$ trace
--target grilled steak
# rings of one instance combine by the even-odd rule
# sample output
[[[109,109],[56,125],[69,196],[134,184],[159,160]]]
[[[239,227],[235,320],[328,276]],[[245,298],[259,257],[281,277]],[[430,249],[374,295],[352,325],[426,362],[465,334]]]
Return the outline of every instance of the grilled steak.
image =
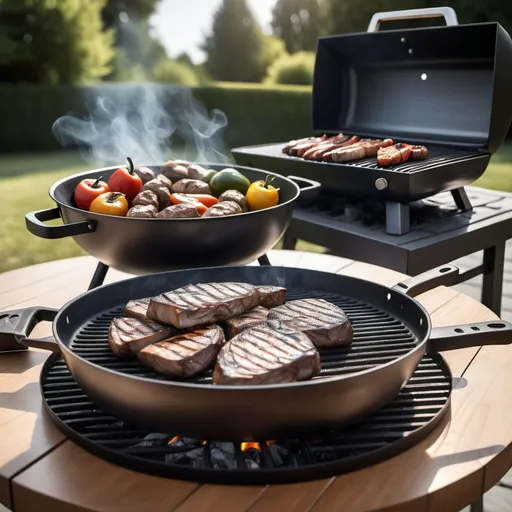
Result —
[[[134,198],[132,204],[133,206],[137,205],[144,206],[154,206],[158,212],[159,206],[159,200],[157,196],[153,190],[146,189],[142,189]],[[151,181],[144,185],[145,187],[151,183]]]
[[[269,311],[266,307],[258,306],[257,307],[248,312],[225,321],[225,330],[227,339],[230,339],[237,335],[248,328],[255,326],[266,321]]]
[[[319,155],[330,150],[343,146],[351,144],[358,141],[360,137],[353,137],[345,136],[342,134],[340,134],[335,137],[333,137],[315,146],[304,153],[303,158],[308,159],[318,159]]]
[[[168,179],[166,183],[160,178],[165,176],[160,175],[159,177],[152,180],[148,182],[143,186],[142,190],[139,195],[146,193],[147,194],[153,194],[156,200],[157,209],[161,210],[171,205],[170,196],[170,191],[167,182],[172,183]]]
[[[143,167],[135,167],[134,169],[134,173],[140,177],[143,183],[143,184],[155,178],[153,171],[149,168],[145,166],[141,166]]]
[[[255,385],[260,384],[276,384],[308,379],[320,373],[320,357],[317,350],[305,334],[294,330],[275,322],[273,327],[265,323],[246,330],[234,337],[223,346],[218,356],[213,376],[213,384]]]
[[[203,217],[215,217],[232,215],[236,214],[243,213],[241,206],[236,202],[231,200],[225,200],[214,205],[208,208],[203,215]]]
[[[210,367],[213,363],[221,347],[225,340],[224,333],[221,327],[217,325],[211,325],[206,327],[193,330],[185,333],[181,333],[166,340],[147,346],[138,353],[138,358],[141,363],[160,373],[173,377],[186,378],[196,375]]]
[[[158,212],[158,210],[155,206],[151,205],[135,205],[128,210],[126,217],[152,218],[154,218]]]
[[[386,167],[403,163],[409,160],[411,156],[412,152],[412,147],[407,144],[399,143],[391,146],[379,149],[377,155],[377,161],[378,165],[382,167]]]
[[[381,140],[379,139],[364,139],[350,146],[333,150],[329,157],[335,162],[344,162],[356,160],[369,157],[376,156],[379,149],[389,146],[394,142],[390,139]]]
[[[259,304],[265,308],[272,308],[284,304],[285,300],[286,292],[286,288],[275,286],[258,286],[257,289],[260,296]]]
[[[168,326],[164,326],[149,321],[143,322],[135,318],[122,317],[124,318],[114,318],[111,323],[109,329],[109,344],[113,352],[120,357],[128,357],[136,355],[142,349],[150,344],[164,339],[168,337],[172,334],[173,328]]]
[[[245,195],[237,190],[227,190],[221,194],[218,198],[219,202],[229,201],[237,203],[240,207],[243,212],[247,212],[248,208],[247,201]]]
[[[190,284],[183,287],[160,295],[151,299],[147,314],[148,318],[166,324],[173,325],[180,329],[202,325],[207,325],[219,321],[223,321],[249,311],[259,305],[259,294],[255,286],[246,283],[228,282],[216,283]]]
[[[136,318],[144,322],[148,321],[147,314],[147,310],[150,302],[150,298],[144,298],[140,299],[131,300],[126,304],[125,309],[125,316],[130,317]]]
[[[157,218],[189,218],[200,217],[200,216],[195,206],[191,204],[187,204],[183,203],[183,204],[168,206],[158,213],[156,215]]]
[[[211,191],[209,185],[203,181],[185,178],[172,184],[172,193],[198,194],[211,194]]]
[[[287,302],[283,305],[271,309],[267,320],[270,326],[276,320],[290,328],[305,333],[313,343],[317,347],[337,346],[349,344],[352,340],[353,334],[353,329],[351,323],[342,309],[328,302],[321,299],[301,299]]]
[[[161,174],[168,178],[171,182],[175,182],[189,177],[188,174],[188,164],[183,162],[177,161],[169,161],[161,167]]]

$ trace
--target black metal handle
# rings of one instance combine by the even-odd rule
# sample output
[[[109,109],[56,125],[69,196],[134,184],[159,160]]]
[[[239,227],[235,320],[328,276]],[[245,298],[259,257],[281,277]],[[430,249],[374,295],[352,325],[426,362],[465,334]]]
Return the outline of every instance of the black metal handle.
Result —
[[[25,215],[27,229],[33,234],[39,237],[47,239],[56,239],[84,234],[94,232],[96,227],[96,223],[90,220],[67,224],[60,226],[47,226],[44,221],[54,220],[61,217],[59,207],[41,210],[29,213]]]
[[[458,20],[455,11],[450,7],[436,7],[432,8],[425,8],[404,10],[376,13],[372,17],[368,27],[367,32],[378,32],[381,21],[389,21],[409,19],[418,19],[425,18],[444,17],[447,26],[458,25]]]
[[[420,294],[442,285],[449,286],[458,282],[459,273],[459,269],[452,265],[445,265],[440,267],[430,270],[393,286],[393,289],[409,296],[414,297]]]
[[[427,346],[427,352],[437,352],[486,345],[506,345],[512,343],[512,324],[508,322],[500,320],[457,326],[450,326],[433,328],[430,335]]]
[[[300,200],[307,200],[312,199],[320,193],[321,189],[321,183],[316,181],[305,178],[294,176],[287,176],[287,178],[295,182],[299,186],[300,190]],[[306,184],[306,186],[301,187],[301,183]]]
[[[59,310],[54,309],[37,307],[33,307],[21,310],[21,317],[16,326],[14,333],[17,342],[22,345],[28,348],[38,348],[51,351],[56,353],[60,353],[59,346],[53,337],[41,338],[30,338],[28,337],[36,325],[42,321],[53,321]]]

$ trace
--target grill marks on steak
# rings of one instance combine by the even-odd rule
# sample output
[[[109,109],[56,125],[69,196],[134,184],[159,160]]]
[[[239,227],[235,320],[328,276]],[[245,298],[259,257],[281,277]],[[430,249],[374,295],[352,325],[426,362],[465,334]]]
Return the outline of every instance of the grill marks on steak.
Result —
[[[342,309],[322,299],[301,299],[288,302],[281,306],[271,309],[267,321],[271,326],[275,320],[292,329],[305,333],[316,347],[340,346],[350,344],[353,338],[353,329],[351,323]]]
[[[110,347],[115,354],[121,357],[130,357],[135,355],[142,349],[150,344],[164,339],[170,336],[174,329],[168,326],[163,326],[153,322],[143,322],[138,319],[122,317],[113,319],[110,325],[108,338]]]
[[[234,385],[276,384],[308,379],[320,373],[320,357],[318,352],[307,336],[276,322],[272,327],[265,323],[246,330],[236,336],[225,344],[220,351],[214,371],[213,378],[213,384],[236,384]]]
[[[150,300],[147,317],[159,322],[172,325],[180,329],[201,325],[205,325],[228,319],[246,312],[259,305],[260,296],[255,286],[246,283],[232,282],[218,283],[191,284],[167,293],[162,294]]]
[[[272,308],[284,304],[286,296],[286,289],[282,287],[274,286],[258,286],[257,290],[259,294],[259,305],[265,308]]]
[[[390,139],[381,140],[379,139],[374,140],[372,139],[364,139],[348,147],[334,150],[330,156],[333,161],[338,163],[356,160],[376,156],[380,148],[388,147],[394,142]]]
[[[195,329],[185,333],[181,333],[168,339],[147,346],[138,353],[138,358],[140,362],[158,372],[172,377],[185,378],[194,376],[209,368],[214,362],[219,351],[225,340],[224,332],[219,325],[211,325],[204,328]]]
[[[144,322],[148,320],[147,315],[147,311],[151,298],[143,298],[141,299],[130,300],[125,307],[125,316],[130,317],[136,318]]]
[[[255,326],[266,321],[269,313],[269,310],[261,306],[257,306],[257,307],[248,312],[225,321],[225,330],[227,339],[230,339],[247,329]]]

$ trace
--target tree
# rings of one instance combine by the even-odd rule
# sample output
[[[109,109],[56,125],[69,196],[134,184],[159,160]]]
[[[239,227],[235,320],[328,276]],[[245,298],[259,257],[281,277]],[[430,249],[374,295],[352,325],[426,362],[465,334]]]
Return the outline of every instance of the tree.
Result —
[[[215,80],[227,81],[260,82],[264,76],[268,65],[263,57],[265,40],[261,30],[254,18],[245,0],[224,0],[215,14],[211,33],[206,39],[202,47],[207,57],[205,65],[206,70]]]
[[[287,52],[292,53],[300,51],[315,51],[318,37],[324,34],[326,22],[324,4],[324,0],[278,0],[272,12],[272,26],[274,34],[279,37],[284,41]]]
[[[107,0],[102,12],[102,16],[105,26],[109,28],[117,25],[121,17],[122,19],[143,20],[147,20],[154,11],[156,6],[162,0]]]
[[[105,0],[0,0],[0,31],[3,35],[2,45],[4,50],[0,55],[0,81],[23,81],[45,83],[73,83],[94,81],[102,77],[110,71],[109,64],[114,54],[112,46],[114,34],[110,31],[103,31],[101,13]]]

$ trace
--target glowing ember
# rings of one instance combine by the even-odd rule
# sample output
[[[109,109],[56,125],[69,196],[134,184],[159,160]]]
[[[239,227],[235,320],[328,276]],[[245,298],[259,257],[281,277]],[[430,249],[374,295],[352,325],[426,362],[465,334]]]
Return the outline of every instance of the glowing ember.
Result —
[[[241,444],[241,448],[242,452],[246,452],[244,451],[251,449],[256,449],[257,451],[261,451],[261,449],[259,443],[253,442],[244,442],[242,443]]]
[[[179,440],[179,436],[174,436],[168,443],[168,445],[170,445],[174,443]]]

